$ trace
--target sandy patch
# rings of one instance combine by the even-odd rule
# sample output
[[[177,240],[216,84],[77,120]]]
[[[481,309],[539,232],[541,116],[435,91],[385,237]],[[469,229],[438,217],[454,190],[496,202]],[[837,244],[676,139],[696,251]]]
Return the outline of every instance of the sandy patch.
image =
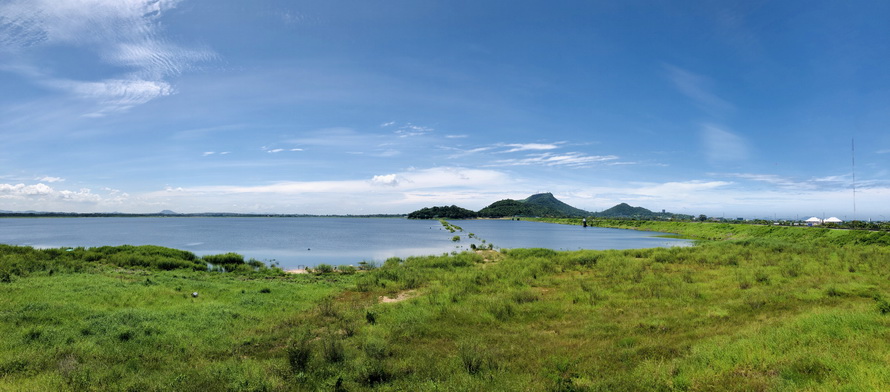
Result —
[[[295,274],[306,274],[309,272],[305,269],[288,269],[290,270],[285,270],[286,273]]]
[[[416,290],[410,290],[399,293],[396,297],[379,296],[379,303],[392,303],[399,302],[415,297],[417,294]]]

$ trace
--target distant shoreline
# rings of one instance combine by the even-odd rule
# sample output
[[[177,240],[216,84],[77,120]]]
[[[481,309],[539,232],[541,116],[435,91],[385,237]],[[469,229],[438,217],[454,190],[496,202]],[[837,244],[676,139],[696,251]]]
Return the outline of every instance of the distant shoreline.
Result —
[[[228,213],[199,213],[165,214],[156,213],[148,214],[112,213],[28,213],[11,212],[13,213],[0,213],[0,218],[107,218],[112,217],[119,218],[178,218],[211,217],[228,218],[232,217],[245,218],[406,218],[408,214],[377,214],[355,215],[323,215],[301,214],[250,214]]]

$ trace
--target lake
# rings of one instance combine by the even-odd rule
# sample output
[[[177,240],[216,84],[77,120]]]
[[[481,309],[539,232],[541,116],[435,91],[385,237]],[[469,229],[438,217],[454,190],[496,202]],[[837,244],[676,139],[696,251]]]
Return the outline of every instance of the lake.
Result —
[[[626,249],[690,245],[691,241],[657,236],[665,233],[573,226],[523,221],[491,220],[454,220],[450,222],[463,228],[463,232],[450,233],[437,221],[396,218],[228,217],[118,217],[110,218],[0,218],[0,243],[45,248],[74,247],[93,247],[109,245],[156,245],[187,250],[199,255],[235,252],[251,258],[268,262],[277,261],[282,268],[288,269],[325,263],[334,265],[355,264],[363,260],[381,262],[391,257],[405,257],[419,255],[435,255],[469,249],[471,243],[481,247],[482,239],[498,248],[524,248],[539,247],[560,250],[595,249]],[[460,235],[461,241],[451,241],[455,235]],[[468,239],[469,232],[479,238]]]

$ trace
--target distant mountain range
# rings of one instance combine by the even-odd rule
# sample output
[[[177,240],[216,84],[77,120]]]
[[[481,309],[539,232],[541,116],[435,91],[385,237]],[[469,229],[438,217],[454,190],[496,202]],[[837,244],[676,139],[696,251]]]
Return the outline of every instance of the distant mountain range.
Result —
[[[478,217],[489,218],[520,217],[589,217],[612,218],[663,219],[671,218],[678,219],[690,219],[692,216],[663,212],[654,212],[642,207],[632,207],[624,202],[601,212],[590,212],[569,205],[557,199],[550,193],[542,193],[533,195],[523,200],[506,199],[498,201],[482,209],[474,217],[472,211],[455,206],[425,208],[411,213],[407,217],[417,219],[430,219],[441,218],[462,219]]]

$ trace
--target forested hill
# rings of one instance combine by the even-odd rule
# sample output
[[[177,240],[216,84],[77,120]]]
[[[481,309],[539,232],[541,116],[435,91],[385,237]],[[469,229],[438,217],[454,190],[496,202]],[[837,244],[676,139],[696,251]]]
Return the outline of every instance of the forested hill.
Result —
[[[496,202],[486,207],[479,211],[480,217],[496,218],[517,216],[528,217],[577,217],[590,216],[589,212],[573,207],[557,199],[550,193],[544,193],[542,194],[536,194],[522,200],[507,199]]]
[[[693,216],[679,214],[675,214],[667,212],[654,212],[648,209],[641,207],[635,207],[631,206],[626,203],[621,203],[604,211],[592,214],[592,216],[602,218],[625,218],[648,219],[691,219]]]
[[[474,211],[451,205],[453,206],[448,206],[425,208],[412,212],[408,216],[409,219],[473,219],[478,217],[478,214]]]
[[[621,203],[613,207],[598,213],[594,214],[594,216],[601,217],[622,217],[626,218],[637,217],[648,217],[656,214],[652,211],[642,207],[633,207],[625,203]]]

